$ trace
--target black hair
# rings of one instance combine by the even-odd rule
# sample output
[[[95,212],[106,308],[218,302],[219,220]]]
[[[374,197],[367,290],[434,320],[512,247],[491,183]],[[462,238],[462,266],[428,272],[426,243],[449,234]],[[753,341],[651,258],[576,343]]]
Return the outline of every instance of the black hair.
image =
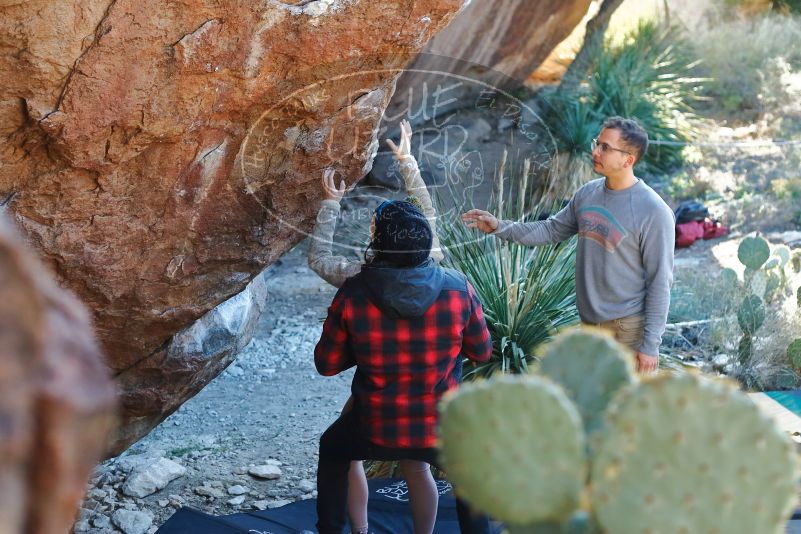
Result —
[[[629,119],[617,116],[613,116],[606,119],[603,124],[603,129],[615,129],[619,131],[621,139],[627,147],[636,151],[635,156],[635,164],[640,161],[647,151],[648,145],[648,136],[644,128],[635,119]]]

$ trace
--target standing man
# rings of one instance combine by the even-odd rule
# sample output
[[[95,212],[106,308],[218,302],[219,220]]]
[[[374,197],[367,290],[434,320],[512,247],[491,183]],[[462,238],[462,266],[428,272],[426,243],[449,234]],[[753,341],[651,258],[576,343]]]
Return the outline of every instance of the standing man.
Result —
[[[530,246],[560,243],[575,234],[579,236],[576,261],[576,290],[578,311],[583,323],[596,325],[612,331],[618,341],[635,351],[637,370],[644,374],[658,369],[658,352],[667,319],[673,275],[673,257],[675,237],[675,223],[672,210],[648,185],[634,175],[633,167],[647,151],[648,139],[645,130],[634,120],[613,117],[606,120],[597,139],[593,140],[592,149],[593,169],[605,178],[593,180],[581,187],[562,210],[547,220],[527,223],[500,221],[489,212],[473,209],[461,216],[468,226],[507,240]]]

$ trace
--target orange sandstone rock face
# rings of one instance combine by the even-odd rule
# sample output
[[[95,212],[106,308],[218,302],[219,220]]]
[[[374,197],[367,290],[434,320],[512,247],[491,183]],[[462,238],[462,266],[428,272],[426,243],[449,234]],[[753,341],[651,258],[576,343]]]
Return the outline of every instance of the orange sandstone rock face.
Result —
[[[309,231],[320,200],[319,177],[325,167],[333,167],[351,183],[368,172],[377,146],[375,133],[401,67],[462,8],[463,0],[327,0],[244,2],[96,0],[0,1],[0,200],[59,280],[91,308],[100,341],[123,392],[122,431],[112,448],[117,453],[158,423],[217,374],[224,365],[168,349],[172,336],[241,289]],[[161,394],[148,383],[171,383],[168,393]]]
[[[49,533],[69,531],[83,496],[90,472],[103,453],[106,436],[112,425],[114,390],[108,371],[105,367],[85,309],[74,297],[63,291],[33,259],[4,218],[0,218],[0,385],[0,527],[3,532]]]

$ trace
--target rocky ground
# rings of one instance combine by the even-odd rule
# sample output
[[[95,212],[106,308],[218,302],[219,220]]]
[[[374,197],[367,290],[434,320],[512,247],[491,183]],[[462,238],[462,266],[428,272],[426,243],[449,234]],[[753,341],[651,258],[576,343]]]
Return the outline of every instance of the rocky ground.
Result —
[[[324,429],[335,419],[349,394],[351,372],[330,379],[317,375],[313,363],[313,349],[334,290],[307,268],[304,244],[284,256],[269,283],[268,312],[263,318],[253,340],[227,370],[123,455],[100,465],[93,475],[75,532],[143,534],[155,532],[180,506],[188,506],[217,515],[278,506],[291,501],[316,497],[315,478],[318,439]]]

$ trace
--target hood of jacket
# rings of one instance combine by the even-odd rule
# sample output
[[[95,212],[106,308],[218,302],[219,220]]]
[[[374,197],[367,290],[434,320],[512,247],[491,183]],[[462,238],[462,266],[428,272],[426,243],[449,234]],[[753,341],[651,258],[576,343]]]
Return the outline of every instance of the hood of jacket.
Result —
[[[367,264],[363,266],[360,274],[369,300],[385,313],[394,318],[408,318],[422,316],[434,303],[439,295],[444,283],[444,276],[442,270],[430,258],[424,263],[415,267],[397,267],[384,263]]]

